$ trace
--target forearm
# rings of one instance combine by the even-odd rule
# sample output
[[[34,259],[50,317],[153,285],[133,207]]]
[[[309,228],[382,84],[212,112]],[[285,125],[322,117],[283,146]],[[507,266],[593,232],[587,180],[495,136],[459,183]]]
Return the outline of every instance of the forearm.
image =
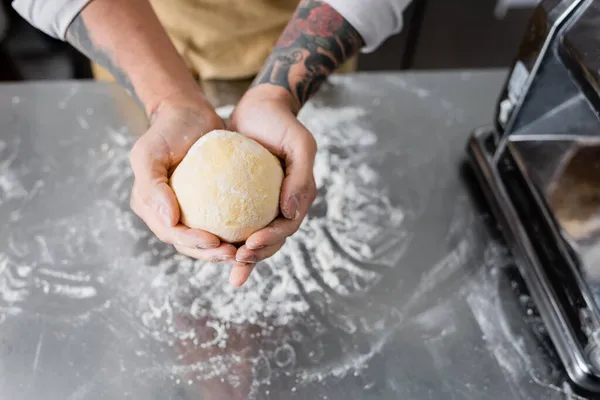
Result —
[[[149,114],[164,100],[180,94],[199,92],[198,87],[161,25],[147,0],[93,0],[79,14],[69,26],[66,37],[67,41],[95,62],[110,71],[118,82],[133,96],[137,98]]]
[[[342,16],[326,3],[320,0],[302,0],[296,12],[280,37],[265,65],[254,81],[253,86],[268,85],[282,91],[289,93],[293,99],[293,106],[297,112],[304,104],[318,89],[327,76],[343,63],[358,53],[364,43],[360,35]]]

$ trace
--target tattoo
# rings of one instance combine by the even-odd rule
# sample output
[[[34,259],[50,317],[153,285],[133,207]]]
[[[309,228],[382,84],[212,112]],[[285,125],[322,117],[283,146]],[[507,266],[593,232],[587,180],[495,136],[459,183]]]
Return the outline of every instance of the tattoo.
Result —
[[[105,68],[112,74],[115,79],[137,102],[141,104],[134,90],[131,82],[126,73],[116,66],[110,55],[105,50],[98,48],[91,38],[82,16],[81,12],[71,23],[67,31],[67,41],[78,50],[88,57],[92,61]]]
[[[351,57],[357,53],[364,44],[362,37],[341,15],[330,6],[321,0],[302,0],[293,17],[285,29],[262,70],[254,81],[253,86],[265,83],[281,86],[291,93],[297,103],[299,109],[318,89],[330,73]]]

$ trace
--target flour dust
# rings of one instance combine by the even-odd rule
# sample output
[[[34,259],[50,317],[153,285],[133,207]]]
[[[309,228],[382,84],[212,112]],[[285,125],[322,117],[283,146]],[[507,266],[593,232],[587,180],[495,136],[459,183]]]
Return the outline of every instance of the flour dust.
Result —
[[[128,156],[133,141],[126,127],[98,126],[84,115],[74,121],[84,135],[98,134],[99,144],[88,148],[74,140],[61,146],[74,146],[72,159],[58,162],[47,157],[29,166],[19,160],[23,145],[17,140],[0,143],[0,216],[12,216],[8,225],[1,229],[7,239],[0,251],[0,311],[3,316],[30,314],[76,327],[89,323],[91,316],[101,313],[108,315],[121,308],[138,320],[131,323],[140,336],[180,353],[173,364],[138,371],[141,375],[165,374],[165,370],[183,382],[206,381],[238,388],[251,394],[278,375],[294,380],[322,379],[329,374],[342,375],[362,367],[379,348],[389,326],[385,311],[374,310],[372,318],[379,323],[353,317],[345,303],[368,293],[401,258],[409,241],[404,226],[406,216],[401,205],[393,204],[377,171],[359,156],[377,143],[377,136],[367,128],[368,111],[354,107],[328,108],[307,104],[299,117],[315,136],[320,149],[314,166],[319,197],[300,229],[274,257],[258,265],[247,284],[237,289],[227,285],[228,266],[201,262],[176,254],[172,248],[159,242],[127,208],[132,179]],[[358,332],[369,338],[358,352],[351,337]],[[324,346],[334,338],[335,346]],[[226,114],[232,108],[218,110]],[[318,366],[318,374],[310,374]]]
[[[404,253],[407,237],[403,227],[405,215],[401,207],[393,205],[377,171],[357,157],[378,141],[375,134],[367,129],[362,121],[368,115],[364,109],[349,107],[332,109],[308,104],[299,117],[314,135],[319,145],[319,151],[315,163],[315,178],[318,189],[318,196],[308,217],[299,230],[274,257],[258,265],[248,282],[241,289],[225,285],[230,270],[223,265],[199,262],[180,256],[160,261],[160,271],[178,270],[153,279],[151,290],[140,293],[139,306],[142,321],[155,339],[176,347],[186,342],[197,356],[197,349],[222,349],[224,355],[240,346],[247,352],[239,363],[252,365],[252,379],[247,390],[251,393],[275,377],[287,377],[299,385],[312,379],[322,379],[330,374],[341,375],[362,368],[380,347],[381,339],[391,324],[384,321],[377,325],[352,317],[344,307],[343,300],[363,296],[382,279],[386,271],[395,266]],[[349,336],[359,332],[372,339],[357,353]],[[193,373],[194,363],[177,366]],[[337,344],[332,348],[324,343],[333,337]]]

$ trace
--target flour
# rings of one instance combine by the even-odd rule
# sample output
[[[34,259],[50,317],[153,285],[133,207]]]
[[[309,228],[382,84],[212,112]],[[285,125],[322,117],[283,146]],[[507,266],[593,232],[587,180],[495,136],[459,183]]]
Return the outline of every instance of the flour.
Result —
[[[149,234],[141,227],[134,228],[133,215],[118,204],[126,196],[123,191],[128,190],[131,174],[128,162],[128,150],[132,140],[123,141],[123,132],[115,131],[108,135],[107,152],[90,152],[86,161],[74,154],[71,162],[87,170],[88,180],[106,181],[117,194],[118,199],[101,198],[89,204],[82,204],[82,210],[73,210],[66,216],[40,220],[29,220],[25,225],[19,222],[25,216],[45,205],[39,201],[44,195],[45,181],[37,180],[27,188],[23,182],[28,172],[21,167],[13,166],[19,150],[19,141],[3,146],[0,152],[0,189],[0,206],[3,200],[20,199],[20,208],[10,211],[9,228],[7,232],[4,253],[0,252],[0,309],[10,309],[16,312],[34,312],[40,315],[46,313],[51,319],[62,318],[75,322],[89,318],[91,312],[105,309],[109,303],[108,293],[116,288],[119,274],[114,268],[123,266],[119,259],[107,263],[106,248],[117,250],[125,248],[123,240],[131,237],[139,239]],[[58,194],[67,193],[75,195],[79,181],[58,179],[51,191]],[[83,117],[79,117],[80,128],[85,130],[90,129],[90,125],[82,126]],[[51,198],[47,202],[53,206],[61,202]],[[46,173],[51,173],[51,169],[45,169],[45,165],[39,167]]]
[[[7,200],[23,198],[27,195],[27,191],[25,189],[20,183],[16,176],[16,174],[9,171],[4,174],[0,177],[0,195],[2,199]]]
[[[139,335],[183,353],[173,364],[138,371],[143,377],[168,372],[183,382],[217,380],[234,387],[243,387],[248,380],[251,394],[275,377],[293,373],[297,381],[320,380],[329,375],[341,376],[361,369],[381,348],[390,327],[383,314],[376,316],[378,322],[359,320],[348,314],[343,300],[362,296],[380,282],[385,272],[396,265],[406,249],[409,239],[404,226],[407,217],[401,205],[393,204],[379,174],[362,156],[378,139],[364,121],[369,116],[366,109],[354,107],[331,108],[307,104],[299,118],[314,135],[319,147],[314,173],[319,193],[311,212],[299,230],[274,257],[258,265],[247,283],[240,289],[227,284],[230,266],[197,261],[176,254],[171,247],[160,243],[129,210],[128,201],[133,176],[129,165],[129,150],[134,142],[126,127],[93,126],[91,109],[74,119],[85,136],[97,131],[102,143],[73,156],[72,165],[90,186],[81,185],[82,178],[66,178],[50,189],[42,181],[28,188],[22,184],[23,171],[11,167],[19,146],[3,144],[0,160],[0,199],[31,198],[20,208],[9,212],[27,216],[29,207],[39,207],[40,199],[81,190],[86,198],[95,198],[84,191],[97,191],[96,199],[56,217],[9,229],[6,246],[0,254],[0,314],[33,312],[53,319],[60,318],[76,326],[86,323],[92,315],[116,307],[126,309],[139,323]],[[340,342],[342,352],[328,355],[323,340],[337,332],[351,335],[368,332],[368,341],[359,353],[350,343]],[[261,342],[260,351],[238,354],[236,349],[242,342],[247,344]],[[62,108],[78,92],[75,87],[58,106]],[[244,365],[250,365],[250,377],[234,372]],[[217,111],[225,118],[233,109],[229,107]],[[60,197],[48,199],[49,204],[60,204]],[[197,355],[188,359],[187,348]],[[90,383],[82,393],[95,387]]]
[[[315,164],[315,177],[320,194],[315,203],[315,208],[300,229],[274,257],[258,266],[248,282],[240,289],[214,283],[225,282],[230,270],[222,265],[197,262],[187,259],[179,259],[179,274],[189,274],[190,290],[204,295],[194,303],[195,317],[208,316],[224,323],[240,324],[267,320],[276,325],[284,325],[309,310],[310,305],[303,293],[332,291],[343,296],[361,294],[377,283],[386,268],[391,268],[403,252],[401,228],[404,217],[402,210],[393,206],[386,194],[386,188],[378,186],[378,174],[365,163],[357,161],[351,157],[376,142],[376,136],[359,124],[367,112],[363,109],[349,107],[338,109],[317,108],[308,104],[299,117],[314,135],[320,148]],[[178,277],[164,277],[163,283],[156,283],[158,289],[178,288],[174,281]],[[374,268],[364,269],[362,263],[377,263],[378,258],[383,261]],[[173,301],[173,293],[164,295]],[[384,236],[389,239],[382,242]]]
[[[477,282],[476,287],[471,288],[471,292],[467,295],[467,300],[476,319],[483,332],[483,338],[488,344],[490,350],[495,356],[500,365],[510,377],[510,381],[516,381],[524,376],[527,372],[526,365],[529,360],[521,358],[521,352],[517,351],[518,346],[518,342],[513,343],[510,336],[506,336],[502,329],[498,327],[498,321],[506,318],[497,303],[498,299],[497,278],[490,281]],[[498,274],[498,270],[491,270],[492,278]],[[488,316],[494,315],[493,320]]]
[[[69,160],[57,163],[47,158],[37,167],[45,174],[53,174],[59,163],[61,179],[28,181],[29,172],[15,161],[21,144],[15,139],[0,142],[0,215],[8,217],[0,232],[5,240],[0,248],[0,324],[10,315],[59,320],[66,332],[56,332],[64,341],[81,326],[91,326],[90,319],[100,320],[143,361],[136,365],[125,355],[113,371],[102,371],[74,391],[70,398],[79,399],[121,380],[126,370],[141,382],[167,378],[177,385],[220,385],[240,390],[238,398],[253,398],[272,382],[300,393],[304,384],[362,374],[395,333],[412,325],[432,343],[451,339],[458,330],[451,303],[429,304],[421,300],[443,287],[473,258],[471,230],[462,220],[452,221],[448,235],[455,237],[447,253],[429,265],[396,309],[387,304],[370,304],[373,289],[385,279],[401,262],[412,239],[410,223],[423,211],[438,177],[414,172],[439,154],[411,156],[411,149],[401,150],[406,163],[394,176],[425,180],[417,189],[421,205],[409,197],[398,199],[373,163],[379,161],[373,155],[381,151],[367,107],[326,107],[317,101],[306,104],[299,117],[316,138],[320,150],[314,163],[318,197],[298,233],[272,258],[258,265],[246,285],[238,289],[228,285],[229,265],[205,263],[176,254],[172,247],[160,243],[128,208],[132,179],[128,153],[134,141],[128,127],[98,125],[91,107],[73,120],[75,135],[94,135],[96,142],[89,148],[74,138],[61,144],[74,147]],[[512,331],[498,303],[497,275],[486,271],[455,296],[465,298],[481,328],[485,342],[509,380],[539,379],[531,373],[531,361],[522,336]],[[405,84],[400,86],[457,120],[462,116],[453,104],[425,89]],[[485,266],[497,265],[505,256],[500,246],[489,246],[485,254]],[[45,220],[22,220],[46,207],[52,207]],[[76,85],[57,106],[64,109],[78,91]],[[234,107],[216,110],[225,119]],[[357,305],[366,308],[354,315]],[[365,391],[375,383],[365,382]],[[383,105],[377,97],[372,104]],[[567,393],[569,387],[555,388]]]
[[[528,294],[513,293],[523,312],[529,319],[528,331],[516,332],[509,324],[511,317],[507,316],[504,308],[509,306],[503,305],[500,286],[502,270],[510,261],[505,248],[492,242],[486,249],[483,269],[479,273],[477,278],[462,290],[474,316],[482,331],[484,341],[488,350],[495,358],[506,377],[509,384],[508,390],[512,391],[515,398],[521,398],[520,388],[525,384],[534,383],[539,386],[555,392],[564,393],[566,399],[585,399],[572,392],[571,386],[567,383],[557,385],[556,373],[562,378],[562,368],[559,372],[552,372],[553,361],[546,359],[534,359],[530,354],[540,354],[531,350],[530,346],[539,348],[539,342],[523,335],[536,330],[541,334],[545,333],[545,328],[539,319],[532,317],[534,313],[533,309],[534,305]],[[511,285],[513,291],[519,286],[512,280]]]
[[[188,340],[198,349],[222,349],[226,354],[247,328],[253,331],[252,340],[260,339],[263,345],[259,354],[247,356],[246,360],[252,364],[253,385],[267,384],[273,377],[291,370],[299,381],[323,378],[331,374],[341,376],[364,367],[369,359],[380,350],[390,324],[368,325],[370,341],[368,350],[357,353],[353,347],[344,345],[344,352],[325,360],[320,335],[333,335],[336,330],[352,335],[367,329],[362,322],[349,315],[339,301],[363,295],[379,282],[386,271],[396,265],[406,249],[409,237],[403,227],[406,217],[402,208],[392,203],[377,171],[358,156],[377,142],[377,136],[361,122],[369,115],[365,109],[350,107],[335,108],[319,107],[308,104],[300,115],[300,119],[314,135],[319,147],[314,172],[319,194],[309,215],[299,230],[275,256],[257,266],[247,283],[239,289],[226,284],[230,267],[221,264],[205,263],[176,255],[160,260],[158,268],[166,273],[155,276],[148,290],[140,291],[136,307],[141,320],[154,339],[169,345]],[[194,379],[211,379],[217,374],[226,372],[204,360]],[[315,337],[309,341],[293,327],[298,323],[308,324]],[[197,368],[192,364],[178,364],[175,368]],[[322,325],[320,319],[329,320],[330,327]],[[311,360],[311,366],[304,365],[306,356]],[[298,346],[302,347],[302,362],[299,358]],[[177,274],[168,272],[177,269]]]
[[[82,116],[78,116],[77,119],[78,124],[79,124],[82,129],[87,130],[89,129],[89,125],[86,119]]]
[[[47,286],[44,287],[44,292],[47,293],[59,294],[72,299],[87,299],[95,297],[97,294],[97,290],[93,287],[90,286],[76,287],[70,285],[60,284],[49,284],[48,282],[44,282]]]
[[[18,209],[21,215],[27,215],[29,207],[40,207],[40,199],[59,206],[62,193],[94,199],[48,219],[8,229],[7,246],[0,253],[0,311],[16,310],[68,321],[75,326],[85,323],[94,314],[117,308],[125,310],[136,322],[139,335],[182,354],[173,363],[136,372],[147,377],[168,371],[183,382],[222,379],[224,383],[241,387],[249,380],[252,392],[260,385],[267,385],[273,378],[292,373],[298,383],[331,375],[340,376],[360,370],[381,348],[392,328],[385,313],[374,312],[370,321],[353,317],[343,303],[363,296],[379,283],[386,272],[397,265],[410,241],[405,225],[407,218],[404,204],[394,204],[378,171],[363,158],[378,137],[368,127],[368,110],[355,107],[331,108],[310,103],[301,110],[300,119],[314,135],[319,147],[314,170],[318,193],[314,206],[299,230],[274,257],[258,265],[247,283],[240,289],[226,284],[230,267],[222,264],[204,263],[176,254],[171,247],[160,243],[128,209],[132,178],[128,152],[134,142],[126,127],[94,126],[90,111],[75,120],[84,135],[96,133],[102,141],[95,147],[85,149],[70,160],[80,176],[58,182],[51,189],[41,183],[28,204]],[[12,186],[0,186],[0,196],[24,197],[33,190],[21,184],[22,173],[8,165],[6,153],[0,153],[0,161],[8,166],[0,171],[0,180],[10,181]],[[366,335],[367,340],[359,350],[351,343],[341,339],[339,352],[332,353],[324,344],[325,338],[340,335]],[[59,105],[60,109],[78,93],[75,87]],[[262,343],[259,350],[240,352],[243,347]],[[233,109],[217,110],[224,118]],[[251,366],[243,373],[235,373],[244,365]]]
[[[19,171],[13,168],[11,168],[15,162],[20,144],[20,139],[14,138],[11,143],[0,141],[0,205],[5,201],[22,198],[27,195],[27,191],[18,176]]]

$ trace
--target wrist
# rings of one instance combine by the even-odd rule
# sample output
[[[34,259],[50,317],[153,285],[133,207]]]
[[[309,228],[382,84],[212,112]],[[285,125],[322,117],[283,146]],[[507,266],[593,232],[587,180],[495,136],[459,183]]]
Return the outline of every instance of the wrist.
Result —
[[[174,92],[166,97],[156,102],[154,106],[147,111],[149,116],[151,125],[162,122],[168,125],[175,121],[180,124],[183,121],[187,121],[188,126],[204,133],[217,129],[224,129],[225,125],[221,117],[218,116],[211,104],[201,91],[199,89],[191,91],[182,91]]]
[[[162,95],[155,95],[143,101],[145,111],[148,117],[152,118],[157,115],[159,111],[164,109],[185,108],[194,111],[204,112],[208,109],[212,110],[210,103],[204,94],[196,84],[194,83],[192,87],[183,89],[174,89]]]
[[[267,83],[258,83],[250,88],[243,97],[244,102],[250,97],[253,101],[265,101],[276,102],[283,105],[295,115],[299,112],[301,106],[290,92],[290,91],[283,87],[275,84]]]

